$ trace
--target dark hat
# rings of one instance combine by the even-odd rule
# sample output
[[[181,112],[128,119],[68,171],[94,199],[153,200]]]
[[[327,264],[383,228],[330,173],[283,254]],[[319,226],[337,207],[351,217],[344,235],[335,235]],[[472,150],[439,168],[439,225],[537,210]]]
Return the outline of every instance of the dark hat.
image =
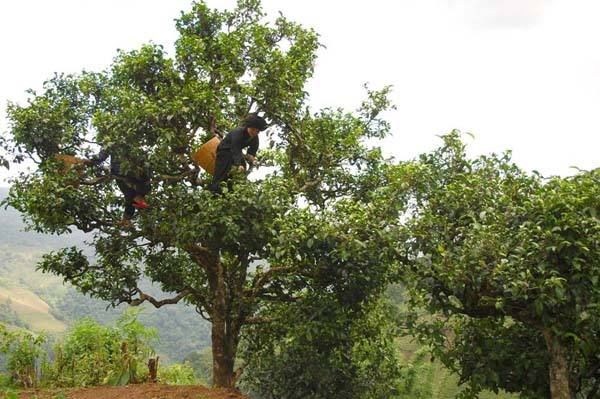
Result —
[[[261,131],[265,130],[267,127],[267,123],[264,118],[261,117],[256,114],[250,114],[245,118],[244,122],[244,126],[246,127],[250,127],[259,129]]]

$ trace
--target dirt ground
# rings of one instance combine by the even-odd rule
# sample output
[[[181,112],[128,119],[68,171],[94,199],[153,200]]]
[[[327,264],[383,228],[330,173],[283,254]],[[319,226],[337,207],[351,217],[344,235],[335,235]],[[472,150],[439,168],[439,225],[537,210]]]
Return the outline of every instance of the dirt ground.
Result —
[[[153,384],[138,384],[119,387],[107,386],[103,386],[87,388],[82,388],[29,391],[22,391],[19,396],[19,399],[248,399],[247,397],[235,392],[222,389],[209,389],[205,387],[197,385],[191,386],[180,386]]]

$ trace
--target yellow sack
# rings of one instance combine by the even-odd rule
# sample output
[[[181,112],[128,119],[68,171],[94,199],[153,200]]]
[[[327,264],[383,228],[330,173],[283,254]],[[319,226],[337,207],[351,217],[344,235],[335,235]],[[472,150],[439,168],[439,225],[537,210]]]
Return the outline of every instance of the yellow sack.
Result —
[[[58,154],[54,156],[56,160],[62,163],[60,167],[60,172],[64,175],[68,173],[74,168],[79,178],[67,181],[68,184],[76,188],[79,186],[80,182],[79,180],[83,177],[84,173],[83,167],[85,164],[86,160],[71,155],[63,154]]]
[[[55,154],[55,159],[63,163],[61,170],[64,173],[66,173],[72,169],[77,168],[80,175],[82,174],[81,167],[85,164],[85,160],[71,155],[63,154]]]
[[[192,154],[192,160],[210,174],[214,175],[217,148],[221,140],[217,135],[211,139],[205,143],[197,150]]]

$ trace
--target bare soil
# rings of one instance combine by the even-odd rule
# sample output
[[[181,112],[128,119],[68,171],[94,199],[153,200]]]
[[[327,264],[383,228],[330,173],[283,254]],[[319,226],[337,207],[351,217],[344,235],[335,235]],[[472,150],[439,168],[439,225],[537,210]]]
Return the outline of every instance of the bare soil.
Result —
[[[187,386],[181,386],[154,384],[137,384],[119,387],[107,386],[102,386],[86,388],[57,389],[51,390],[37,390],[21,391],[18,399],[249,399],[235,391],[223,389],[210,389],[199,385]]]

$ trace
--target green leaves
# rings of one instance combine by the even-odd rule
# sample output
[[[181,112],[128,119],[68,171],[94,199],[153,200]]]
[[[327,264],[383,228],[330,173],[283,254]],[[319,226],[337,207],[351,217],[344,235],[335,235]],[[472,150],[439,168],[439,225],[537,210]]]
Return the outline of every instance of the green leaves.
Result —
[[[580,320],[575,334],[596,342],[595,332],[600,330],[599,318],[581,320],[578,316],[587,306],[600,301],[597,276],[600,269],[600,225],[589,209],[597,209],[600,202],[600,187],[597,183],[598,171],[584,172],[573,177],[544,179],[536,174],[527,174],[510,162],[509,154],[484,156],[468,160],[458,131],[443,137],[444,143],[438,150],[420,157],[421,167],[413,169],[414,177],[410,178],[415,197],[414,218],[408,222],[414,237],[407,245],[409,253],[404,281],[412,294],[413,303],[435,314],[442,313],[478,325],[477,319],[503,320],[509,315],[509,322],[536,331],[539,336],[543,327],[552,328],[575,353],[580,345],[566,338],[573,330],[576,320]],[[478,384],[481,378],[492,387],[502,385],[511,386],[512,382],[481,375],[475,370],[468,378],[471,383]],[[584,356],[573,359],[572,378],[576,378],[582,367],[589,367],[595,360]],[[466,355],[461,352],[451,352],[447,363],[459,362],[458,369],[464,371],[466,366],[458,357]],[[522,390],[534,389],[530,381],[520,381]],[[510,348],[498,347],[497,351],[506,350],[509,358]],[[497,339],[505,339],[500,331]],[[544,351],[546,347],[542,346],[536,350]]]
[[[47,355],[43,347],[47,340],[46,334],[42,334],[34,335],[28,332],[18,330],[14,331],[10,331],[2,324],[0,324],[0,352],[7,355],[6,362],[6,366],[11,375],[14,383],[21,386],[28,388],[36,387],[39,382],[40,368],[40,363],[45,360]]]

